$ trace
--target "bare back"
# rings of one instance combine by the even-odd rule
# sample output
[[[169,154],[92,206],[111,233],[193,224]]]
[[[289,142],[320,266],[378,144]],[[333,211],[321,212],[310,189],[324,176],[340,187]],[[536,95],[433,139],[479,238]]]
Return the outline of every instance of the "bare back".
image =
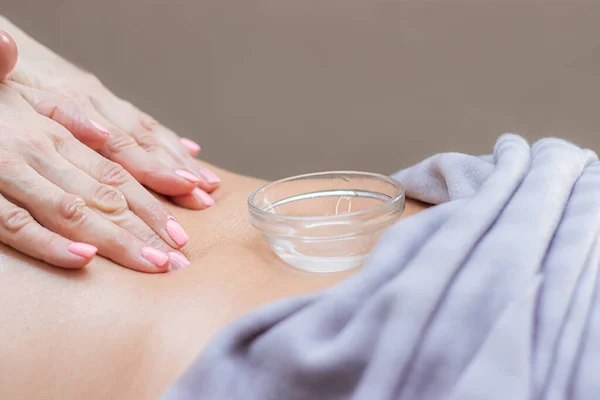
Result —
[[[217,170],[222,179],[222,186],[214,195],[217,205],[207,210],[199,212],[170,207],[190,235],[190,242],[184,250],[192,264],[184,270],[171,274],[152,275],[130,271],[98,257],[85,270],[71,271],[54,268],[26,257],[4,246],[0,247],[0,300],[3,309],[0,320],[0,398],[18,398],[155,399],[185,370],[215,333],[232,320],[272,300],[326,288],[349,276],[353,271],[334,274],[309,274],[291,268],[274,256],[248,221],[246,202],[248,195],[265,182]],[[418,212],[424,205],[408,201],[405,216]]]

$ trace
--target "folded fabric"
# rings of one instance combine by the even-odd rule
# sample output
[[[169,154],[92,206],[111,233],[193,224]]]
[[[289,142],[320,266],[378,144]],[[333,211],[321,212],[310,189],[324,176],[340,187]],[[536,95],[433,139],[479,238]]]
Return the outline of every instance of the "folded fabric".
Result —
[[[600,399],[600,282],[597,277],[600,260],[600,163],[594,153],[558,139],[543,139],[531,147],[521,137],[509,134],[500,137],[491,156],[477,157],[455,153],[439,154],[394,175],[406,186],[408,196],[438,205],[401,221],[385,233],[361,271],[333,288],[311,295],[277,301],[232,323],[217,336],[193,365],[165,394],[163,399],[267,399],[450,400]]]

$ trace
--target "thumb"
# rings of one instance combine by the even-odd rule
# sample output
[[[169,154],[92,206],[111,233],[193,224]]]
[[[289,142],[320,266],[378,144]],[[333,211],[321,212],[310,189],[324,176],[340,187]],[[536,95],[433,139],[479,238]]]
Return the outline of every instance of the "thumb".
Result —
[[[108,130],[98,123],[90,120],[84,116],[80,109],[74,102],[59,95],[39,89],[34,89],[15,82],[7,82],[8,85],[18,90],[26,101],[40,114],[58,123],[71,132],[73,136],[86,145],[94,150],[101,149],[107,145],[110,137]]]
[[[8,74],[13,70],[17,62],[18,56],[18,50],[16,44],[10,35],[0,29],[0,81],[3,81]]]

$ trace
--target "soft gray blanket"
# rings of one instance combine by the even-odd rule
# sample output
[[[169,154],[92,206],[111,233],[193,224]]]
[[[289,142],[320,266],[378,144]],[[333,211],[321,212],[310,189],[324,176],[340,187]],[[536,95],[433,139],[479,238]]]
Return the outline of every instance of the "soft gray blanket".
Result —
[[[382,238],[363,269],[353,277],[332,288],[316,294],[275,302],[238,320],[222,331],[194,364],[164,396],[164,400],[204,399],[317,400],[323,399],[400,400],[439,399],[457,400],[600,399],[600,281],[596,278],[600,261],[600,163],[594,153],[558,139],[543,139],[531,147],[517,135],[503,135],[496,144],[492,156],[476,157],[453,153],[437,155],[395,175],[406,187],[408,196],[439,205],[396,223]]]

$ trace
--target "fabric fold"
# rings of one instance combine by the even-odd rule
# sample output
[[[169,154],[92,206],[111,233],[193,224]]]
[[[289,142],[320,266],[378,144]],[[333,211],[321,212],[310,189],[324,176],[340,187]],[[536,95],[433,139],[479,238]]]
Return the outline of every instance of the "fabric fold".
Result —
[[[559,139],[542,139],[530,147],[523,138],[510,134],[500,136],[491,155],[478,157],[455,153],[439,154],[393,175],[405,185],[408,196],[437,205],[403,220],[387,230],[360,272],[334,287],[315,294],[278,301],[239,319],[221,331],[190,369],[165,394],[163,399],[287,399],[425,400],[444,399],[567,399],[571,392],[583,400],[598,383],[592,381],[591,367],[596,365],[586,352],[600,355],[600,321],[597,275],[600,229],[600,165],[595,153]]]

